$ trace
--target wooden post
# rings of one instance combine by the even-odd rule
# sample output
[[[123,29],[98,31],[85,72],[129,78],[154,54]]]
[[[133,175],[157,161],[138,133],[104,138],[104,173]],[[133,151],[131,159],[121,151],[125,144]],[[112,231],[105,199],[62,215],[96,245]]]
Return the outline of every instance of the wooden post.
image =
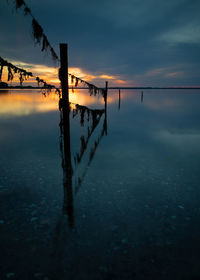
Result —
[[[61,81],[62,93],[62,98],[64,102],[68,103],[69,101],[68,81],[68,45],[64,43],[61,43],[60,46],[60,68],[59,77]]]
[[[74,221],[73,195],[72,184],[72,179],[73,173],[71,159],[71,154],[70,131],[70,108],[69,99],[68,76],[68,45],[64,43],[60,43],[60,64],[59,77],[61,82],[62,94],[62,104],[61,108],[62,112],[62,118],[61,122],[63,127],[63,161],[64,159],[63,166],[63,175],[64,197],[64,209],[67,211],[70,227],[73,227]]]

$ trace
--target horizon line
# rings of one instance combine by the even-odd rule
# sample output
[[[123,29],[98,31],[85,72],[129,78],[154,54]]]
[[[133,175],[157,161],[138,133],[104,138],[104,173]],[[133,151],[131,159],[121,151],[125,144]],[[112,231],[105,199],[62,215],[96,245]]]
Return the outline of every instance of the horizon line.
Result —
[[[176,87],[158,87],[148,87],[150,86],[144,87],[129,87],[125,87],[111,86],[113,87],[108,87],[108,89],[139,89],[143,90],[141,89],[200,89],[200,85],[199,87],[190,86],[186,86],[180,87],[182,86]],[[47,87],[45,88],[46,87],[24,86],[9,86],[7,87],[0,87],[0,89],[32,89],[48,89]],[[80,89],[85,89],[87,90],[89,88],[83,87],[75,87],[69,86],[69,89],[75,89],[73,90]],[[100,89],[104,89],[103,87],[99,87]]]

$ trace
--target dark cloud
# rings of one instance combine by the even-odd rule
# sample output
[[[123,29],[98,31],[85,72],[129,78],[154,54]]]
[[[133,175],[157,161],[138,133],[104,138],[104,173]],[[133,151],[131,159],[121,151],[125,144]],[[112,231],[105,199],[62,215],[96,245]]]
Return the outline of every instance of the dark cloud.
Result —
[[[147,86],[147,82],[156,86],[161,85],[174,85],[178,84],[191,85],[200,85],[198,74],[199,70],[200,22],[199,16],[200,2],[196,0],[173,0],[168,1],[160,0],[128,0],[124,1],[118,0],[87,1],[79,0],[75,2],[62,0],[58,1],[27,1],[26,2],[43,28],[49,40],[58,53],[58,46],[60,42],[67,42],[69,46],[69,58],[70,66],[81,67],[94,73],[104,73],[114,75],[119,75],[126,80],[131,80]],[[2,0],[0,4],[1,14],[0,32],[5,34],[0,39],[0,52],[6,57],[33,63],[51,64],[50,57],[40,53],[40,48],[34,45],[31,35],[31,22],[19,11],[15,14],[12,3],[8,4],[6,0]],[[156,69],[165,69],[154,77],[148,73],[157,73]]]

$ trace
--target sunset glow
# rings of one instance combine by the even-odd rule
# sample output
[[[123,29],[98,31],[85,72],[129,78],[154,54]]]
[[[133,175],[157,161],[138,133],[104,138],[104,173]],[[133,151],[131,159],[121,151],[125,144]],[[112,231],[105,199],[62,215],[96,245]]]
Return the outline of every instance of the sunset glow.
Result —
[[[29,72],[33,73],[34,77],[38,76],[39,78],[44,80],[46,83],[51,84],[56,86],[60,86],[60,81],[58,77],[58,68],[51,67],[43,65],[33,64],[28,64],[23,62],[11,60],[9,60],[12,64],[16,66],[24,69]],[[126,81],[119,79],[119,77],[106,74],[93,74],[86,71],[81,68],[77,67],[69,67],[68,72],[73,75],[82,79],[88,82],[91,82],[98,86],[103,86],[105,85],[105,81],[107,80],[111,81],[111,84],[114,85],[126,84]],[[22,85],[26,85],[37,86],[37,82],[34,78],[30,77],[29,79],[24,81]],[[19,74],[15,74],[13,80],[7,83],[10,83],[10,85],[19,85]],[[6,66],[3,70],[2,81],[7,82],[8,72]],[[69,78],[69,86],[73,86],[74,84],[72,82],[70,76]],[[79,84],[80,88],[85,86],[83,84]]]
[[[200,280],[199,252],[200,210],[199,168],[200,158],[200,70],[199,48],[200,44],[200,0],[143,0],[64,1],[0,0],[0,198],[0,280],[168,280]]]

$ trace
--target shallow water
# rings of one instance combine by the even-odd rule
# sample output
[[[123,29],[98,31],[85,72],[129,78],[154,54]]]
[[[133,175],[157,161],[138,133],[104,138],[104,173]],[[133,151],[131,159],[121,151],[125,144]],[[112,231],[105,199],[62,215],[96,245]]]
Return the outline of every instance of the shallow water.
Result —
[[[120,97],[117,91],[109,91],[107,111],[105,111],[103,98],[90,97],[87,91],[81,90],[69,94],[72,105],[70,116],[70,126],[66,128],[71,134],[65,147],[64,133],[59,125],[61,120],[57,96],[52,93],[45,98],[39,91],[27,90],[14,90],[12,91],[0,91],[0,245],[0,279],[82,279],[126,279],[200,279],[200,261],[199,257],[200,245],[200,190],[199,186],[200,144],[200,95],[198,90],[149,90],[145,91],[121,90]],[[75,103],[88,107],[82,120],[80,111],[76,110]]]

